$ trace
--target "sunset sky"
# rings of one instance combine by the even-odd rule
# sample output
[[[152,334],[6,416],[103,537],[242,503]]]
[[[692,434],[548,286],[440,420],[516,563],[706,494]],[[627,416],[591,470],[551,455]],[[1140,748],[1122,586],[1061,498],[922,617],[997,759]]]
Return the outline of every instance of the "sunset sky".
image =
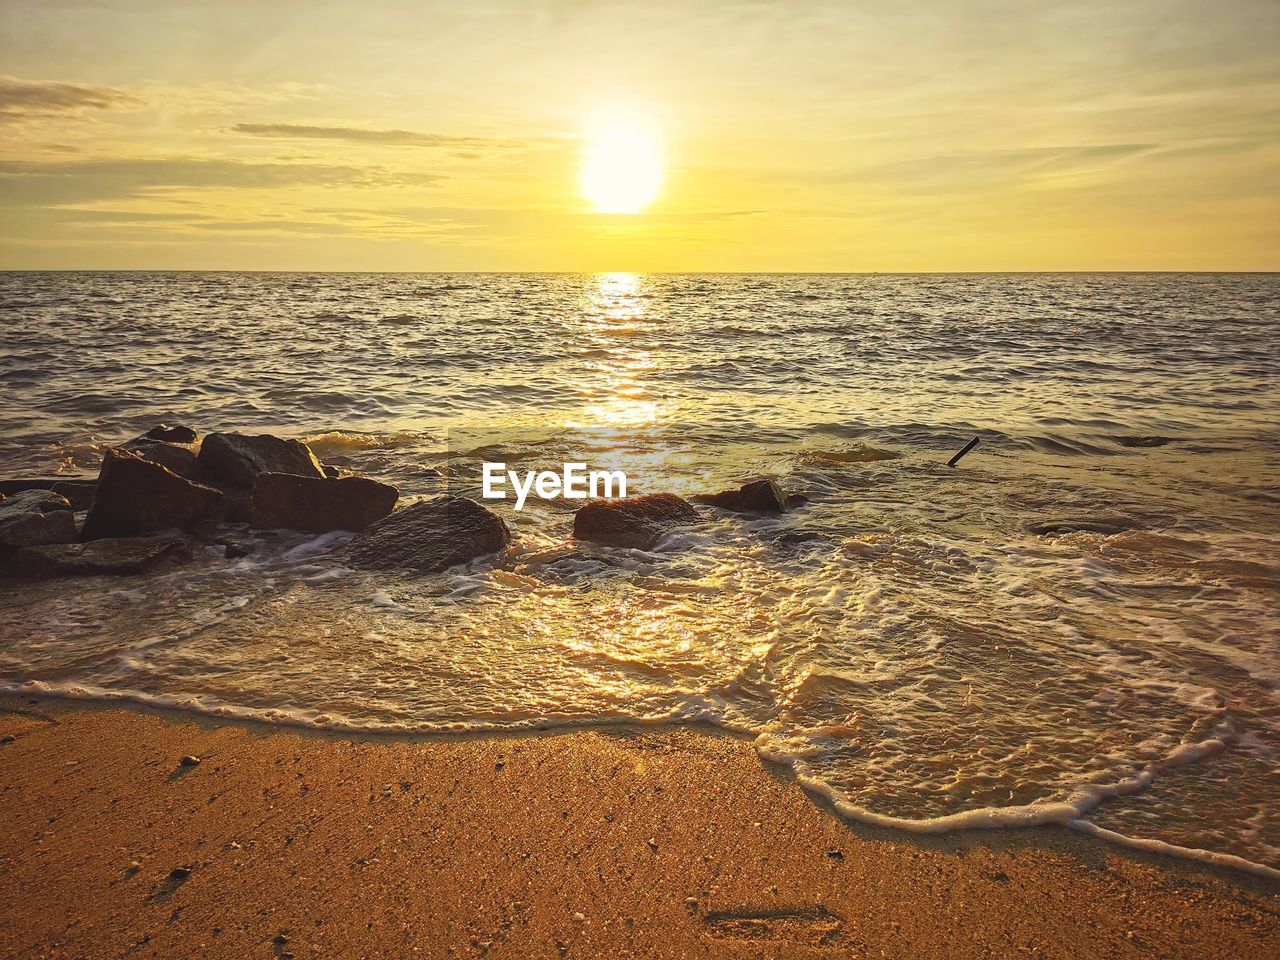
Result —
[[[6,0],[0,8],[0,206],[0,267],[382,270],[799,270],[1280,269],[1280,4],[1274,0],[1021,2],[845,0],[841,2],[430,2]],[[593,126],[619,117],[644,129],[662,170],[655,200],[636,214],[598,212],[583,194],[581,168]]]

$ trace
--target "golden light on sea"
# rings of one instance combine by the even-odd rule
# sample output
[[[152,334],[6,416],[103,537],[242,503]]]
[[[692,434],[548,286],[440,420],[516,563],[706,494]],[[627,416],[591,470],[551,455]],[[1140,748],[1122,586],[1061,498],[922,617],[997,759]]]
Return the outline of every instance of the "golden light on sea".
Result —
[[[641,117],[620,112],[612,112],[596,118],[587,131],[581,173],[581,187],[583,195],[598,213],[623,214],[638,214],[656,199],[662,180],[662,163],[657,134],[652,124]]]

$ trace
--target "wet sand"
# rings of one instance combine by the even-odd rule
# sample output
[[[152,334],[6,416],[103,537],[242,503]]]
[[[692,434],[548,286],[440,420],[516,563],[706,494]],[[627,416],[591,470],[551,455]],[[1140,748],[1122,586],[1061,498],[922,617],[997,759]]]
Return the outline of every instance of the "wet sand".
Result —
[[[1021,957],[1272,957],[1280,935],[1280,885],[1251,876],[1118,848],[1059,829],[967,833],[928,838],[846,825],[757,757],[749,741],[689,728],[628,728],[540,735],[422,739],[360,738],[210,721],[174,713],[0,697],[0,787],[0,957],[769,957],[914,958]]]

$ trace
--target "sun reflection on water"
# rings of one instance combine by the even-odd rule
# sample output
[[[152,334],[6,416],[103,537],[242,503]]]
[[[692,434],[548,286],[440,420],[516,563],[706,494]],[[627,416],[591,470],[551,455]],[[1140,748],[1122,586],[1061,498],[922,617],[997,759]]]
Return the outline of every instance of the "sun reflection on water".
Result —
[[[634,273],[613,272],[598,274],[591,278],[584,293],[583,328],[588,347],[588,380],[582,384],[581,391],[588,399],[578,416],[565,423],[572,428],[628,431],[658,425],[662,419],[661,403],[650,395],[650,377],[658,365],[649,350],[632,337],[642,331],[647,320],[646,307],[647,297],[642,276]]]

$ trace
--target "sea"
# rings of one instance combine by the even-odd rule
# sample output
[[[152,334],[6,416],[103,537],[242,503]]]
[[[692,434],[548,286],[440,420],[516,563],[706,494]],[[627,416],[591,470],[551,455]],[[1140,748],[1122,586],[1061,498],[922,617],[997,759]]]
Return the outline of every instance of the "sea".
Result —
[[[134,702],[267,723],[404,734],[568,729],[610,724],[701,725],[752,738],[763,763],[790,767],[797,783],[848,820],[925,833],[1057,823],[1108,840],[1280,878],[1280,276],[1265,274],[683,275],[12,272],[0,276],[0,476],[94,475],[104,451],[159,423],[304,438],[323,461],[397,485],[403,504],[444,492],[478,498],[482,462],[553,471],[569,460],[627,472],[630,494],[712,492],[765,475],[807,502],[780,516],[733,514],[709,507],[647,552],[575,542],[572,501],[490,502],[514,533],[508,550],[435,575],[349,569],[340,558],[344,534],[266,533],[248,558],[197,545],[194,561],[143,577],[0,582],[0,690],[31,695]],[[980,443],[952,468],[947,461],[973,437]]]

